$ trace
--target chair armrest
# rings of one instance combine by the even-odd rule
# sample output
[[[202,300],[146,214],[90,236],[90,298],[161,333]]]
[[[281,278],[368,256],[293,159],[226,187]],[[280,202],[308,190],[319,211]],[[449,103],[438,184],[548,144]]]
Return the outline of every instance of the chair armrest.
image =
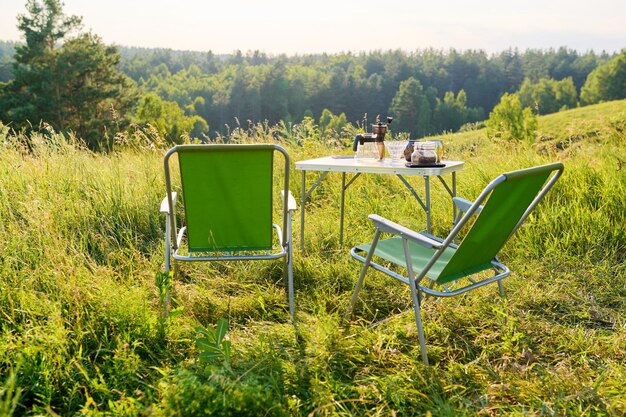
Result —
[[[405,227],[376,214],[372,214],[367,217],[375,224],[376,228],[383,232],[395,234],[408,239],[425,247],[438,248],[442,247],[442,243]]]
[[[453,202],[456,208],[463,213],[466,213],[474,203],[468,200],[458,197],[453,197]],[[482,210],[483,206],[481,204],[476,210],[473,214],[479,214]]]
[[[167,195],[162,201],[160,207],[160,212],[163,213],[171,213],[169,206]],[[172,204],[176,205],[177,194],[176,192],[172,192]]]
[[[288,211],[295,211],[297,208],[297,204],[295,199],[291,192],[291,191],[288,190],[287,203]],[[284,190],[281,190],[281,196],[284,202],[284,198],[285,200]]]

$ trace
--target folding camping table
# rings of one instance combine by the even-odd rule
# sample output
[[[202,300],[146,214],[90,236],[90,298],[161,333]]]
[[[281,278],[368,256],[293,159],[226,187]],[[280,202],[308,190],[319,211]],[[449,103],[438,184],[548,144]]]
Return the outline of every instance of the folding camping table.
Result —
[[[330,172],[342,172],[342,178],[340,210],[339,239],[341,245],[343,241],[343,231],[345,200],[345,190],[362,174],[394,174],[401,180],[423,209],[426,215],[426,232],[431,234],[431,214],[430,177],[437,177],[452,197],[456,197],[456,172],[462,170],[465,162],[459,161],[442,161],[443,167],[407,167],[404,159],[393,160],[389,158],[379,160],[372,158],[356,158],[351,155],[342,155],[340,156],[329,156],[296,162],[296,170],[302,171],[301,217],[300,246],[303,250],[304,244],[305,216],[305,204],[314,190]],[[405,177],[410,176],[422,176],[426,185],[423,199]],[[310,188],[306,189],[306,171],[316,171],[321,172],[320,176]],[[442,175],[451,174],[451,184],[447,183]],[[349,179],[345,178],[347,173],[355,174]]]

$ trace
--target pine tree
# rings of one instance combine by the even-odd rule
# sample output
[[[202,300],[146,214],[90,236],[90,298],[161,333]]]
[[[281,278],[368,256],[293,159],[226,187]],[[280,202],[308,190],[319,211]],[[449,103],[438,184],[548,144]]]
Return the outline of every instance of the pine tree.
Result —
[[[130,109],[136,100],[133,81],[115,69],[121,57],[115,47],[105,47],[99,37],[90,33],[77,33],[81,27],[81,18],[76,16],[64,16],[60,0],[28,0],[26,4],[27,14],[18,16],[18,27],[24,34],[25,44],[17,47],[14,65],[14,79],[4,86],[0,101],[0,119],[17,127],[27,127],[44,122],[50,124],[56,131],[73,132],[92,149],[111,149],[115,132],[124,127],[130,117]]]

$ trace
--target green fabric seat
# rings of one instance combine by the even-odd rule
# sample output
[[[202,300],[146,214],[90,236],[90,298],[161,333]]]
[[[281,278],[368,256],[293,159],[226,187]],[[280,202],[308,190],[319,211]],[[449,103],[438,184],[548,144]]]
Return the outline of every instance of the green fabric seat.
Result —
[[[376,248],[376,256],[394,264],[404,266],[405,262],[402,237],[394,236],[393,237],[379,241]],[[436,250],[432,248],[423,246],[411,241],[409,243],[413,270],[422,270],[433,256]],[[431,268],[427,272],[426,277],[432,280],[437,280],[449,260],[455,252],[454,248],[448,247]],[[361,244],[356,247],[359,252],[368,252],[372,244]],[[491,268],[490,264],[484,269]]]
[[[372,242],[355,246],[351,251],[353,257],[364,263],[355,287],[346,316],[350,316],[369,266],[410,285],[423,360],[428,364],[420,312],[422,294],[444,297],[454,296],[497,281],[502,295],[504,291],[501,280],[510,274],[509,268],[498,261],[497,255],[505,243],[520,226],[561,175],[564,168],[561,162],[502,174],[491,182],[473,203],[459,198],[453,199],[457,207],[464,214],[445,239],[434,238],[413,231],[377,215],[369,215],[376,228]],[[475,220],[459,245],[453,243],[461,230],[476,213]],[[384,266],[382,260],[405,268],[406,275],[400,274]],[[495,271],[491,278],[476,274],[491,269]],[[469,283],[463,286],[460,281],[466,277]],[[381,239],[382,233],[391,234],[389,238]],[[447,288],[452,284],[457,288],[453,290]],[[422,284],[425,277],[427,284]]]
[[[171,270],[170,258],[179,261],[207,261],[262,260],[284,258],[286,262],[287,282],[290,314],[294,316],[291,222],[292,213],[295,209],[295,201],[288,190],[290,162],[287,152],[280,146],[269,144],[215,144],[211,145],[179,145],[169,150],[164,157],[166,196],[161,205],[161,211],[166,214],[166,271]],[[273,222],[274,206],[274,156],[277,152],[283,156],[284,162],[282,196],[282,228]],[[174,211],[177,193],[173,191],[170,158],[177,155],[183,205],[184,225],[178,230]]]

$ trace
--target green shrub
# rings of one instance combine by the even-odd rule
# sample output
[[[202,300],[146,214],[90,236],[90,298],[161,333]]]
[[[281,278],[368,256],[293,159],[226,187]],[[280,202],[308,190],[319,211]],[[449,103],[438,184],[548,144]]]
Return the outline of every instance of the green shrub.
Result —
[[[528,107],[523,109],[517,95],[505,93],[501,98],[500,102],[494,108],[485,124],[487,129],[487,133],[490,137],[494,137],[512,140],[533,140],[535,132],[537,128],[537,118]]]

